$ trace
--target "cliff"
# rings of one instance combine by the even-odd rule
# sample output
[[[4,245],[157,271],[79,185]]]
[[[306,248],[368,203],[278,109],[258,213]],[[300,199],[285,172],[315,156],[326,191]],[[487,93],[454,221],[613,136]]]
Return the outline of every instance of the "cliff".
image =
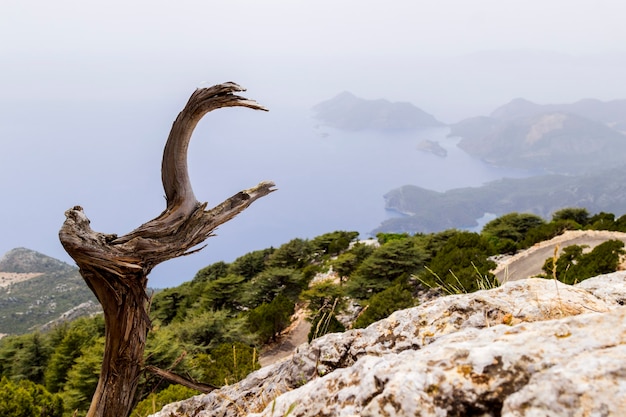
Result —
[[[352,330],[341,334],[330,334],[300,346],[292,357],[251,374],[238,384],[166,406],[155,417],[197,416],[293,416],[449,416],[626,415],[626,293],[626,272],[619,272],[590,279],[576,286],[569,286],[552,280],[532,279],[510,282],[491,290],[439,298],[410,309],[399,311],[365,329]]]

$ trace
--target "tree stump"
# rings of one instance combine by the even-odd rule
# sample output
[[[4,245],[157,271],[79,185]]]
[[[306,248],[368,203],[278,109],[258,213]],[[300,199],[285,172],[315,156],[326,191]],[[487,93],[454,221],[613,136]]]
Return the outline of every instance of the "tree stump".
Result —
[[[87,417],[127,417],[134,406],[134,398],[143,364],[143,355],[150,324],[148,309],[147,278],[152,269],[161,262],[201,250],[196,247],[210,237],[215,229],[248,207],[251,203],[275,190],[273,182],[262,182],[254,187],[236,194],[210,210],[206,210],[207,203],[199,203],[193,193],[187,169],[187,150],[193,130],[205,114],[218,108],[239,106],[259,110],[267,110],[254,101],[234,94],[245,90],[233,82],[195,90],[175,121],[165,146],[162,164],[162,180],[167,202],[166,209],[157,217],[124,236],[95,232],[90,227],[90,222],[79,205],[65,212],[66,219],[59,233],[62,246],[76,262],[84,279],[103,307],[105,320],[105,349],[99,381]]]

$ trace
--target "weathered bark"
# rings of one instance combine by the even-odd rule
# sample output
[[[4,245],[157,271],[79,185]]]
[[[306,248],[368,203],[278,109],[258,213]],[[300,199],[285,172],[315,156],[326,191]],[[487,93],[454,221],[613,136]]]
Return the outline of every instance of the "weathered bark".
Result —
[[[205,114],[217,108],[239,106],[260,110],[266,110],[255,102],[233,94],[245,90],[233,83],[226,83],[195,91],[173,125],[165,147],[162,166],[162,179],[167,201],[166,209],[157,217],[124,236],[100,233],[92,230],[82,208],[77,206],[65,212],[66,219],[59,233],[60,240],[68,254],[76,261],[82,276],[102,305],[105,318],[105,350],[99,382],[88,413],[87,417],[125,417],[130,413],[142,366],[146,338],[150,325],[147,307],[148,296],[146,292],[148,275],[155,266],[163,261],[195,252],[195,247],[211,236],[216,227],[234,217],[257,199],[274,191],[272,182],[262,182],[254,187],[236,194],[210,210],[205,210],[207,204],[198,202],[194,196],[187,170],[187,149],[194,128]]]

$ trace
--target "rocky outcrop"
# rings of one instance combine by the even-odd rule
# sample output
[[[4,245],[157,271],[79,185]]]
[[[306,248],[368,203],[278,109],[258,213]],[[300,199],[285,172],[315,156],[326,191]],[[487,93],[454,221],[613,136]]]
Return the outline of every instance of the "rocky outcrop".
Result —
[[[447,156],[447,150],[441,146],[439,142],[425,139],[420,142],[417,146],[418,150],[431,153],[442,158]]]
[[[292,357],[253,373],[238,384],[167,406],[154,416],[163,417],[194,416],[381,416],[463,416],[474,415],[497,416],[626,415],[626,307],[626,272],[621,272],[588,280],[577,286],[569,286],[551,280],[531,279],[506,283],[500,288],[468,294],[441,297],[414,308],[399,311],[367,328],[327,335],[299,347]]]

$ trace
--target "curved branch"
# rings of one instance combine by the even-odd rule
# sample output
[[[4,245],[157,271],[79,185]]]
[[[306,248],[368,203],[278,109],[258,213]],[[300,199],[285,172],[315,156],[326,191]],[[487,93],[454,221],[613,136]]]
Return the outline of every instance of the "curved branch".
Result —
[[[245,89],[234,83],[230,82],[208,88],[198,89],[193,93],[185,107],[178,116],[173,125],[164,150],[162,165],[162,181],[167,201],[167,213],[173,213],[181,210],[181,215],[188,215],[197,202],[193,192],[188,174],[187,159],[187,152],[192,133],[200,120],[207,113],[218,108],[239,106],[251,108],[257,110],[268,110],[253,101],[232,93],[245,91]]]
[[[88,413],[88,417],[123,417],[129,414],[139,379],[147,335],[150,325],[147,290],[147,276],[156,265],[166,260],[196,251],[195,247],[211,236],[216,228],[242,211],[257,199],[275,191],[273,182],[262,182],[256,186],[238,193],[212,209],[205,210],[207,203],[199,204],[193,193],[187,171],[187,149],[193,131],[198,122],[207,112],[222,107],[241,106],[259,110],[266,110],[257,103],[233,94],[244,89],[233,83],[226,83],[209,88],[196,90],[174,123],[164,151],[162,167],[162,178],[167,200],[166,210],[157,217],[122,237],[96,232],[90,228],[89,220],[79,205],[65,211],[66,219],[59,233],[61,243],[80,268],[80,273],[103,307],[105,319],[105,350],[99,381]]]
[[[256,102],[234,94],[246,90],[233,82],[228,82],[208,88],[198,89],[192,94],[189,100],[174,122],[164,150],[162,165],[162,180],[167,202],[166,210],[156,218],[148,222],[126,235],[114,240],[112,244],[122,244],[137,238],[166,240],[173,235],[180,237],[180,231],[183,223],[193,217],[193,212],[205,208],[197,200],[194,194],[188,174],[187,157],[188,146],[193,132],[198,123],[205,114],[213,110],[225,107],[246,107],[257,110],[268,110]],[[203,237],[199,243],[208,237],[217,226],[233,217],[256,199],[273,191],[274,183],[264,182],[251,189],[243,191],[238,194],[253,193],[241,201],[250,200],[243,206],[230,200],[237,199],[237,195],[221,204],[231,207],[232,214],[220,222],[207,218],[202,221],[206,224],[212,224],[211,231],[202,233]],[[191,247],[187,247],[175,257],[186,253]]]
[[[187,151],[191,136],[198,123],[205,114],[218,108],[239,106],[260,110],[267,110],[256,102],[234,94],[245,90],[237,84],[229,82],[208,88],[196,89],[174,122],[164,150],[162,165],[162,179],[167,201],[166,209],[157,217],[145,223],[129,233],[120,237],[94,232],[89,226],[89,221],[79,206],[66,211],[66,220],[60,234],[65,248],[79,265],[97,264],[101,268],[119,276],[139,270],[149,273],[154,266],[166,260],[193,252],[193,248],[211,236],[217,227],[235,216],[256,200],[274,191],[274,183],[266,181],[234,195],[212,209],[205,211],[206,203],[200,204],[194,196],[187,169]]]

